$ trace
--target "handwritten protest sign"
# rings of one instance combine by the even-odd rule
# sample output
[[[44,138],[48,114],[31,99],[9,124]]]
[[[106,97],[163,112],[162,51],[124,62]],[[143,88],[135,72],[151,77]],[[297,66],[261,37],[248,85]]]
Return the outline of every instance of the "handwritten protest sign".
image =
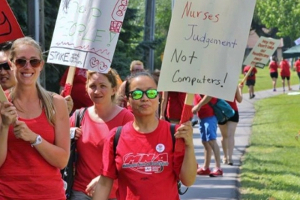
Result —
[[[54,32],[50,48],[47,62],[88,69],[104,73],[109,71],[115,48],[119,35],[125,14],[128,5],[128,1],[112,0],[99,0],[95,1],[77,0],[72,1],[61,1],[57,18]]]
[[[243,64],[257,67],[262,68],[266,65],[269,60],[270,56],[274,55],[273,54],[280,44],[280,40],[277,40],[272,38],[260,37],[256,44],[248,56],[245,60]]]
[[[251,1],[247,0],[176,0],[172,16],[167,42],[164,53],[164,57],[158,86],[158,90],[163,91],[178,91],[195,94],[200,93],[229,100],[233,100],[243,59],[244,54],[255,4],[255,0]]]
[[[0,43],[13,40],[20,38],[24,36],[22,31],[11,9],[6,0],[0,0]]]

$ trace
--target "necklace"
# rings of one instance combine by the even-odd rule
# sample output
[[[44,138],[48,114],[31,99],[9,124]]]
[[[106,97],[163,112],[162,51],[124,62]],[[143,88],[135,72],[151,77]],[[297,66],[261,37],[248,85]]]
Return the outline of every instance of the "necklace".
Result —
[[[24,109],[20,104],[18,101],[14,100],[12,102],[15,107],[16,107],[17,111],[24,113],[29,112],[29,110]],[[39,107],[42,108],[42,104],[40,99],[38,99],[39,103]]]

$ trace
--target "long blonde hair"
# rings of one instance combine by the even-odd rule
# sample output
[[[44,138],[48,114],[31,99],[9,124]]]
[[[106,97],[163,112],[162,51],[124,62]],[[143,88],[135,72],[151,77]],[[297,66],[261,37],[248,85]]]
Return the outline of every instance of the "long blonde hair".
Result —
[[[43,108],[45,111],[47,118],[48,122],[52,125],[55,125],[55,118],[54,116],[55,112],[55,108],[53,102],[53,97],[55,93],[47,91],[37,82],[36,81],[36,85],[38,96],[38,97],[42,103]],[[40,53],[40,59],[43,60],[43,56],[41,47],[40,46],[35,40],[30,37],[25,37],[17,39],[13,42],[10,53],[9,58],[11,61],[15,58],[16,54],[16,49],[17,49],[19,45],[24,45],[22,44],[30,45],[37,49]],[[13,102],[16,96],[15,86],[10,92],[9,95],[9,99]]]

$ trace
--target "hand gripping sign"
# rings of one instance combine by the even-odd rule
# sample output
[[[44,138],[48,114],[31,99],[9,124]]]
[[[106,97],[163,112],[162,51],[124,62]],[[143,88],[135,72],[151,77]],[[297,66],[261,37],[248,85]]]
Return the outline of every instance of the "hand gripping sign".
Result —
[[[173,11],[170,27],[168,34],[158,86],[158,91],[172,91],[187,92],[186,99],[193,99],[193,94],[203,94],[229,100],[233,100],[241,66],[248,37],[255,4],[255,0],[251,1],[247,0],[176,0]],[[191,112],[192,101],[186,101],[186,107],[183,112]],[[186,121],[190,119],[182,119],[181,122]],[[180,151],[179,146],[176,150]],[[181,142],[181,146],[185,145]]]
[[[110,69],[113,56],[128,4],[128,0],[98,0],[94,1],[79,0],[75,1],[61,1],[57,18],[54,32],[50,48],[47,62],[52,63],[70,66],[69,73],[66,84],[64,96],[66,95],[71,91],[75,68],[76,67],[82,68],[103,73],[107,73]]]

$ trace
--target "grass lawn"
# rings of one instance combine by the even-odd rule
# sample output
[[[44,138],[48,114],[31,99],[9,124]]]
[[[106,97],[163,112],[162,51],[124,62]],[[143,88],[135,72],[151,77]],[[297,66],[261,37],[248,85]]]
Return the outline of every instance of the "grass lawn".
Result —
[[[287,200],[300,199],[300,166],[299,162],[300,154],[300,141],[295,140],[295,136],[300,129],[300,119],[299,115],[300,111],[300,95],[289,95],[284,94],[261,100],[255,103],[256,114],[252,126],[252,134],[250,140],[250,145],[247,149],[242,161],[241,174],[241,199],[246,200]],[[256,91],[270,89],[272,88],[271,79],[269,76],[268,68],[263,69],[258,69]],[[298,76],[292,70],[291,85],[299,84]],[[281,86],[281,79],[280,77],[277,86]]]
[[[262,68],[257,68],[256,80],[256,84],[254,88],[256,92],[257,91],[261,91],[263,90],[272,89],[273,88],[272,83],[272,81],[269,74],[269,70],[267,66],[265,68],[261,69]],[[293,85],[299,84],[299,79],[296,72],[292,70],[291,71],[291,76],[290,80],[292,86]],[[280,74],[277,80],[277,88],[282,87],[282,84]],[[244,76],[242,73],[239,78],[239,82],[241,82]],[[248,91],[246,87],[248,86],[245,86],[244,90],[243,88],[243,93],[247,93]],[[286,84],[286,91],[287,89],[287,82]]]

